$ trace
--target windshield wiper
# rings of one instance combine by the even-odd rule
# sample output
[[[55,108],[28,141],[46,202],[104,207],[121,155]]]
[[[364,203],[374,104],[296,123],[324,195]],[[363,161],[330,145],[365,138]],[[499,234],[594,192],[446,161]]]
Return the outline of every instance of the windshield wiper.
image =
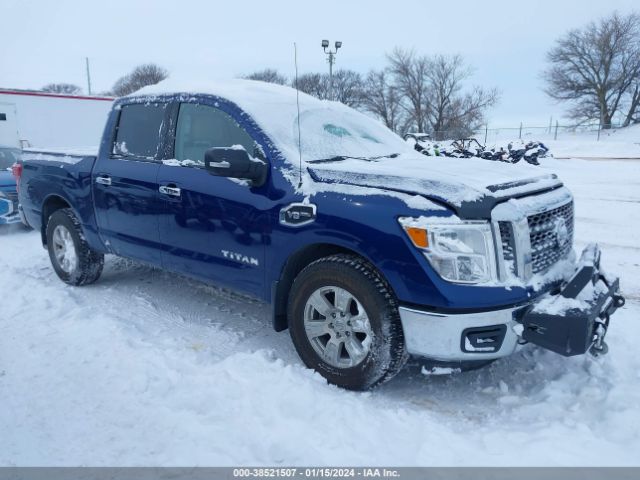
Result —
[[[315,164],[320,163],[326,163],[342,161],[350,159],[360,160],[365,161],[376,161],[382,158],[395,158],[399,156],[399,153],[391,153],[393,154],[384,155],[373,157],[366,157],[344,156],[337,156],[325,159],[311,160],[306,162],[309,163]]]

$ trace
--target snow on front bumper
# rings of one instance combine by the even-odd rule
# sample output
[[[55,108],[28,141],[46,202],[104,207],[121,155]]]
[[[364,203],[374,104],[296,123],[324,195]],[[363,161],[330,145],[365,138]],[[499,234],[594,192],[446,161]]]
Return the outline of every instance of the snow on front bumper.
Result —
[[[557,294],[544,296],[531,303],[511,308],[469,313],[448,314],[425,311],[404,307],[399,309],[407,349],[410,354],[438,361],[451,362],[495,359],[507,356],[514,352],[520,340],[530,342],[566,356],[582,354],[589,350],[593,353],[606,353],[606,346],[603,342],[611,315],[624,304],[624,299],[620,293],[618,279],[606,276],[600,269],[600,249],[595,245],[589,245],[583,252],[574,273]]]
[[[600,265],[601,253],[597,245],[591,244],[584,249],[572,278],[563,285],[559,293],[541,298],[528,308],[521,319],[523,326],[523,339],[565,356],[581,355],[588,351],[595,355],[604,354],[609,350],[604,341],[613,314],[626,303],[620,291],[618,278],[609,276],[602,271]]]

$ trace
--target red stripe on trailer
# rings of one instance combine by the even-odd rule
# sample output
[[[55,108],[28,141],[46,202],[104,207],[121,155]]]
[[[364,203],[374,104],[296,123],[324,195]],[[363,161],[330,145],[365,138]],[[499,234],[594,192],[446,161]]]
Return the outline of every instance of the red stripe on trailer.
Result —
[[[22,91],[6,90],[0,89],[0,94],[15,95],[48,97],[57,98],[72,99],[89,100],[110,101],[114,101],[115,97],[84,96],[69,95],[44,92],[32,92]]]

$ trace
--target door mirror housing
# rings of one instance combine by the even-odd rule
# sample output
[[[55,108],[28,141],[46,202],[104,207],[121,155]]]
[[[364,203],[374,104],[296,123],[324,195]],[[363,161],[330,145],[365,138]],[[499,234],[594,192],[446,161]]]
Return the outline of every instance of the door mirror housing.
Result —
[[[268,172],[268,164],[262,160],[252,158],[244,148],[238,147],[224,148],[214,147],[205,150],[205,168],[210,174],[218,176],[250,180],[253,186],[259,187],[265,183]]]

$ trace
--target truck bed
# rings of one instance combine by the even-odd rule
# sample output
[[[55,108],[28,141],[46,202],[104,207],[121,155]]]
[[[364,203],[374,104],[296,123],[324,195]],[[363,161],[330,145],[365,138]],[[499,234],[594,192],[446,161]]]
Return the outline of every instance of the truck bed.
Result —
[[[87,232],[97,232],[92,199],[91,180],[92,169],[97,157],[89,151],[75,149],[65,150],[53,150],[49,151],[29,149],[24,151],[21,160],[23,167],[19,196],[21,206],[28,224],[35,229],[40,229],[42,225],[42,215],[48,201],[63,201],[74,208]]]

